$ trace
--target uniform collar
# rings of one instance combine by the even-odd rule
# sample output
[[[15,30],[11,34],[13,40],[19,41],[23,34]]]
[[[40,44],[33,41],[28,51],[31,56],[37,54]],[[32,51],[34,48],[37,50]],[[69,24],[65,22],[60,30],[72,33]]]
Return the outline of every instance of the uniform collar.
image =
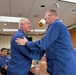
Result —
[[[47,29],[46,31],[47,31],[53,22],[51,23],[50,24]],[[56,19],[54,22],[58,21],[61,22],[59,19]]]
[[[20,32],[24,34],[26,38],[28,38],[26,34],[20,29],[18,29],[18,32]]]

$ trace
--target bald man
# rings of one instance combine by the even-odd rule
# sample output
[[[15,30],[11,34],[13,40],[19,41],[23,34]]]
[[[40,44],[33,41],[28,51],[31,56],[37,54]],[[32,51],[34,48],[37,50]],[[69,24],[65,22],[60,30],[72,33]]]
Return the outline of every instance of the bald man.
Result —
[[[26,37],[28,41],[28,39],[26,33],[30,32],[31,28],[31,24],[29,20],[26,18],[25,19],[21,19],[19,23],[19,29],[17,33],[15,34],[14,35],[11,40],[11,50],[10,48],[11,52],[11,57],[10,61],[8,65],[8,68],[7,75],[28,75],[28,73],[30,69],[32,61],[32,59],[38,60],[42,57],[43,53],[44,52],[36,51],[30,51],[27,47],[18,45],[15,41],[17,37],[18,38],[21,38]]]

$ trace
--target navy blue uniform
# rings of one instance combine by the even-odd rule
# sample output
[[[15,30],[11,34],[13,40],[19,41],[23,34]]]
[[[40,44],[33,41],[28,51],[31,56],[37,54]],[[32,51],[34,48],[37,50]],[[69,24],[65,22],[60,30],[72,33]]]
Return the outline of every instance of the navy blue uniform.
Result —
[[[3,75],[7,75],[6,72],[7,71],[3,68],[6,66],[8,66],[8,65],[10,58],[7,56],[2,57],[4,56],[0,56],[0,71]]]
[[[50,24],[47,30],[45,35],[41,40],[34,42],[29,42],[31,41],[26,42],[26,46],[31,50],[33,51],[36,50],[42,51],[40,50],[46,50],[47,67],[47,70],[50,75],[76,75],[76,61],[75,56],[73,52],[73,47],[72,42],[69,31],[68,31],[66,26],[58,19],[56,20]]]
[[[30,69],[32,61],[32,59],[39,60],[40,60],[43,54],[43,52],[39,51],[30,51],[29,48],[28,48],[25,46],[16,45],[18,44],[15,42],[16,38],[23,38],[24,35],[27,39],[28,39],[26,35],[23,31],[19,29],[17,33],[12,37],[11,42],[11,57],[10,61],[8,65],[8,70],[7,74],[10,75],[28,75],[28,73]]]
[[[7,56],[2,57],[4,56],[0,56],[0,67],[3,68],[8,65],[10,58]]]
[[[3,67],[7,66],[5,62],[4,61],[0,55],[0,68],[5,68]]]

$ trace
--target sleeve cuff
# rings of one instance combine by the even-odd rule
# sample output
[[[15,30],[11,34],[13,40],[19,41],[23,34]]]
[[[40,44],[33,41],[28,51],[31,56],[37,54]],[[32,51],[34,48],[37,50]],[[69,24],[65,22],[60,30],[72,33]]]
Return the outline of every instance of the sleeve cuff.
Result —
[[[33,42],[29,41],[28,42],[27,41],[25,45],[29,47],[29,45]]]

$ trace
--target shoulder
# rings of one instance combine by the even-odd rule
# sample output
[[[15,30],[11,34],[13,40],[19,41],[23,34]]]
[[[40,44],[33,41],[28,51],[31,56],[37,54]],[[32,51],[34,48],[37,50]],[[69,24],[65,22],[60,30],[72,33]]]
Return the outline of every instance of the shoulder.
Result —
[[[61,22],[56,21],[52,22],[49,26],[49,30],[50,28],[53,29],[60,29],[62,24]]]
[[[52,25],[52,26],[57,28],[61,30],[62,29],[63,29],[67,28],[65,24],[59,20],[57,20],[53,22]]]
[[[59,21],[61,20],[57,21],[55,21],[51,23],[55,26],[60,26],[64,24],[61,22]]]
[[[12,38],[14,39],[19,38],[24,38],[22,37],[27,35],[20,31],[17,31]]]

